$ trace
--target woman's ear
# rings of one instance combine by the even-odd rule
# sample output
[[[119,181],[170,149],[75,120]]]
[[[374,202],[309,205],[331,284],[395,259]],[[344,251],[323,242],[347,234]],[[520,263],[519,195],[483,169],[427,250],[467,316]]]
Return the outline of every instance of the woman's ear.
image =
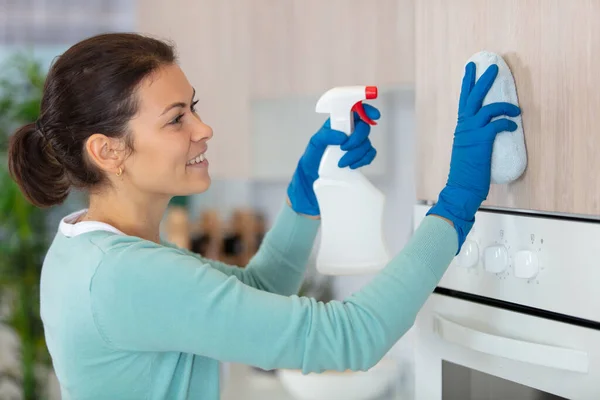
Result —
[[[90,160],[100,169],[108,173],[120,174],[120,170],[124,161],[125,153],[122,149],[121,142],[117,139],[110,138],[102,134],[93,134],[86,140],[85,149]]]

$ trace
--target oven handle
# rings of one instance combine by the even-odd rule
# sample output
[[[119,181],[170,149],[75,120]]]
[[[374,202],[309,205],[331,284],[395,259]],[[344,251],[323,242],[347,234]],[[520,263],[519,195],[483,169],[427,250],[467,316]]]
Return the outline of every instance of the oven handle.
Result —
[[[491,355],[542,366],[583,373],[588,373],[589,359],[586,352],[530,342],[494,335],[469,328],[448,320],[436,313],[434,317],[435,332],[444,340],[477,351]]]

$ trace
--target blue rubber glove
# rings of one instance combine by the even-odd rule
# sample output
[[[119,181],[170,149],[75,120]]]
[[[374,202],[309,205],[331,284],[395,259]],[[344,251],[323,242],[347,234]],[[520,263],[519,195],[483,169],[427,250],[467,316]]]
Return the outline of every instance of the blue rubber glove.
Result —
[[[307,215],[316,216],[320,215],[319,206],[312,186],[318,177],[318,169],[324,153],[328,145],[340,145],[341,150],[346,151],[337,165],[341,168],[347,167],[354,169],[370,164],[376,156],[376,151],[369,140],[370,126],[359,118],[358,114],[354,113],[355,128],[351,135],[347,136],[343,132],[331,129],[329,118],[323,125],[317,133],[312,136],[306,149],[299,161],[296,170],[288,187],[287,192],[292,208],[295,212]],[[368,104],[363,104],[365,112],[370,119],[375,120],[380,119],[380,112],[374,107]]]
[[[516,105],[502,102],[493,103],[482,107],[482,103],[498,74],[498,67],[492,64],[475,84],[476,68],[475,63],[469,63],[466,67],[459,100],[458,121],[454,135],[449,175],[445,188],[441,191],[438,201],[427,214],[434,214],[451,220],[458,234],[459,252],[475,221],[475,213],[486,198],[489,192],[491,176],[491,161],[494,140],[497,134],[504,131],[513,131],[517,129],[516,123],[506,118],[493,119],[502,116],[517,117],[521,111]]]

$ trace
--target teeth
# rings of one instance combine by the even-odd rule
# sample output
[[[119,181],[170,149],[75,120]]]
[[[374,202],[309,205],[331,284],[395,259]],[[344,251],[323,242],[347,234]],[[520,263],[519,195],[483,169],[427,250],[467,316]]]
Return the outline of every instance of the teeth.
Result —
[[[187,162],[187,165],[191,165],[203,162],[205,159],[205,158],[204,154],[201,154]]]

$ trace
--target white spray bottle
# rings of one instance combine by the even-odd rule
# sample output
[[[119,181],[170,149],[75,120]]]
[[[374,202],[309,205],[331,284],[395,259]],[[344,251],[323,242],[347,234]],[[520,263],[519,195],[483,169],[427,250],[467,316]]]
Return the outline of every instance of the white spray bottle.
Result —
[[[324,275],[349,275],[374,273],[383,268],[390,260],[383,236],[383,212],[385,200],[383,193],[370,183],[368,179],[357,169],[339,168],[337,163],[345,153],[339,146],[328,146],[321,161],[318,172],[319,176],[313,186],[321,213],[321,241],[316,263],[317,270]],[[377,124],[368,118],[362,106],[362,100],[377,98],[377,86],[348,86],[330,89],[317,101],[316,112],[329,114],[330,118],[331,128],[350,135],[354,128],[353,111],[357,112],[362,120],[372,125]]]

